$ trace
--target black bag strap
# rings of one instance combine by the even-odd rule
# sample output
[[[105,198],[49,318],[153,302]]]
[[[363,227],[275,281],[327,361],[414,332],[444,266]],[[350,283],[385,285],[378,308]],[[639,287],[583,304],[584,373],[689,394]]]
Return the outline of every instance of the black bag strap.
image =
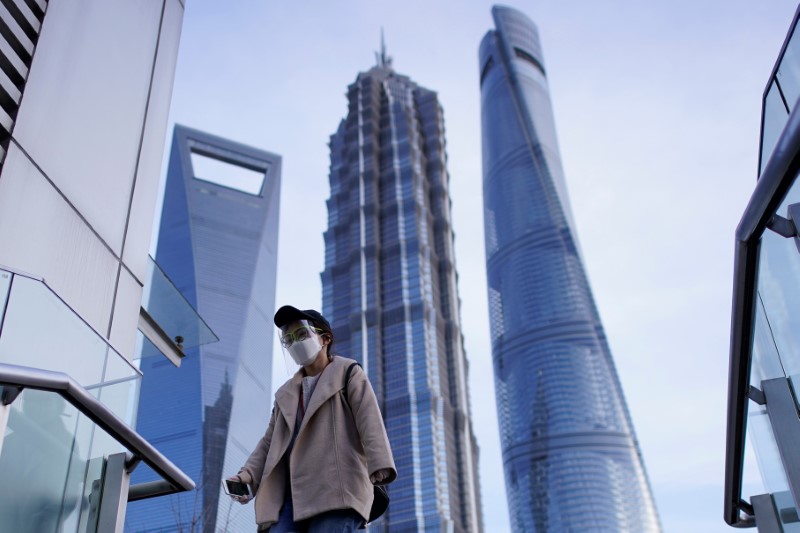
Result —
[[[390,501],[386,487],[381,485],[373,485],[373,491],[374,495],[373,504],[370,511],[370,515],[367,523],[371,523],[385,513]],[[345,375],[344,380],[343,392],[345,401],[352,414],[352,408],[349,403],[348,390],[349,380],[354,367],[361,366],[358,362],[353,362],[348,368]]]
[[[361,365],[357,362],[353,362],[348,368],[345,375],[344,380],[344,384],[343,388],[344,392],[344,398],[352,413],[352,409],[349,402],[348,391],[349,380],[354,367]]]

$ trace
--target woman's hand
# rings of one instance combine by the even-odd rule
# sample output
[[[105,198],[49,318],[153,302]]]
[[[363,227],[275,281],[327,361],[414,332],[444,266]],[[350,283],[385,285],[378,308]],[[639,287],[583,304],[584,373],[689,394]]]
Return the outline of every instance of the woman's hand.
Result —
[[[373,473],[370,477],[370,481],[375,485],[380,485],[384,480],[388,479],[391,475],[391,469],[386,468],[377,471]]]
[[[253,498],[250,487],[246,485],[248,488],[248,495],[244,495],[228,494],[233,500],[238,502],[241,504],[245,504],[252,500]],[[242,483],[241,478],[237,475],[229,477],[225,481],[232,481],[238,483]]]

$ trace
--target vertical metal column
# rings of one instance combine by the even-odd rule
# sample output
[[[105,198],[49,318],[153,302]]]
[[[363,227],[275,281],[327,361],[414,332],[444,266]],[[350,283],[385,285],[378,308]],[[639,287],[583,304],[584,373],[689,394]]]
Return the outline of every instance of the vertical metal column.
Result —
[[[795,399],[788,378],[776,378],[762,381],[762,384],[766,408],[792,496],[796,508],[800,511],[800,452],[797,445],[800,440],[800,419]]]
[[[127,505],[130,476],[126,469],[127,453],[119,453],[107,457],[104,471],[102,485],[102,493],[97,524],[97,533],[123,533]]]
[[[755,513],[756,523],[759,533],[783,533],[783,529],[772,495],[768,494],[763,494],[751,497],[751,502]]]
[[[2,453],[2,448],[10,410],[10,405],[4,405],[0,402],[0,456]]]
[[[2,453],[2,446],[4,439],[12,403],[22,391],[22,388],[10,386],[0,386],[0,453]]]

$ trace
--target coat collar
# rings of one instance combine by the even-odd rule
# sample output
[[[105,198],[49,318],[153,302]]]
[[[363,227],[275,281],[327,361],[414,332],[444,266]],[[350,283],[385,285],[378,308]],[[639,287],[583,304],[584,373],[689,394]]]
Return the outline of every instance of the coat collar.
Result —
[[[334,355],[333,359],[323,371],[317,383],[308,406],[306,406],[304,418],[300,428],[301,431],[316,411],[330,398],[342,389],[345,370],[354,361]],[[294,429],[304,373],[302,367],[285,383],[276,391],[275,401],[284,417],[290,430]]]

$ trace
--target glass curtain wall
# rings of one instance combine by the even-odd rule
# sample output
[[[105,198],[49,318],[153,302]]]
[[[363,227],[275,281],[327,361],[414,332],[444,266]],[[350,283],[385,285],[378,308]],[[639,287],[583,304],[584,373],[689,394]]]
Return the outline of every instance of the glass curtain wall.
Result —
[[[560,160],[545,67],[536,27],[524,14],[510,8],[494,7],[492,11],[496,27],[484,36],[479,51],[482,119],[484,213],[489,309],[499,425],[512,530],[531,532],[581,531],[660,531],[659,522],[632,423],[582,262]]]
[[[348,91],[348,114],[331,139],[329,225],[325,235],[326,250],[325,269],[322,274],[324,315],[333,323],[339,353],[361,361],[375,389],[382,410],[399,475],[389,487],[391,504],[386,515],[371,529],[378,531],[432,531],[481,532],[482,527],[477,469],[478,450],[471,426],[467,385],[467,367],[460,324],[446,162],[443,113],[436,94],[395,73],[383,51],[377,67],[359,75]]]

